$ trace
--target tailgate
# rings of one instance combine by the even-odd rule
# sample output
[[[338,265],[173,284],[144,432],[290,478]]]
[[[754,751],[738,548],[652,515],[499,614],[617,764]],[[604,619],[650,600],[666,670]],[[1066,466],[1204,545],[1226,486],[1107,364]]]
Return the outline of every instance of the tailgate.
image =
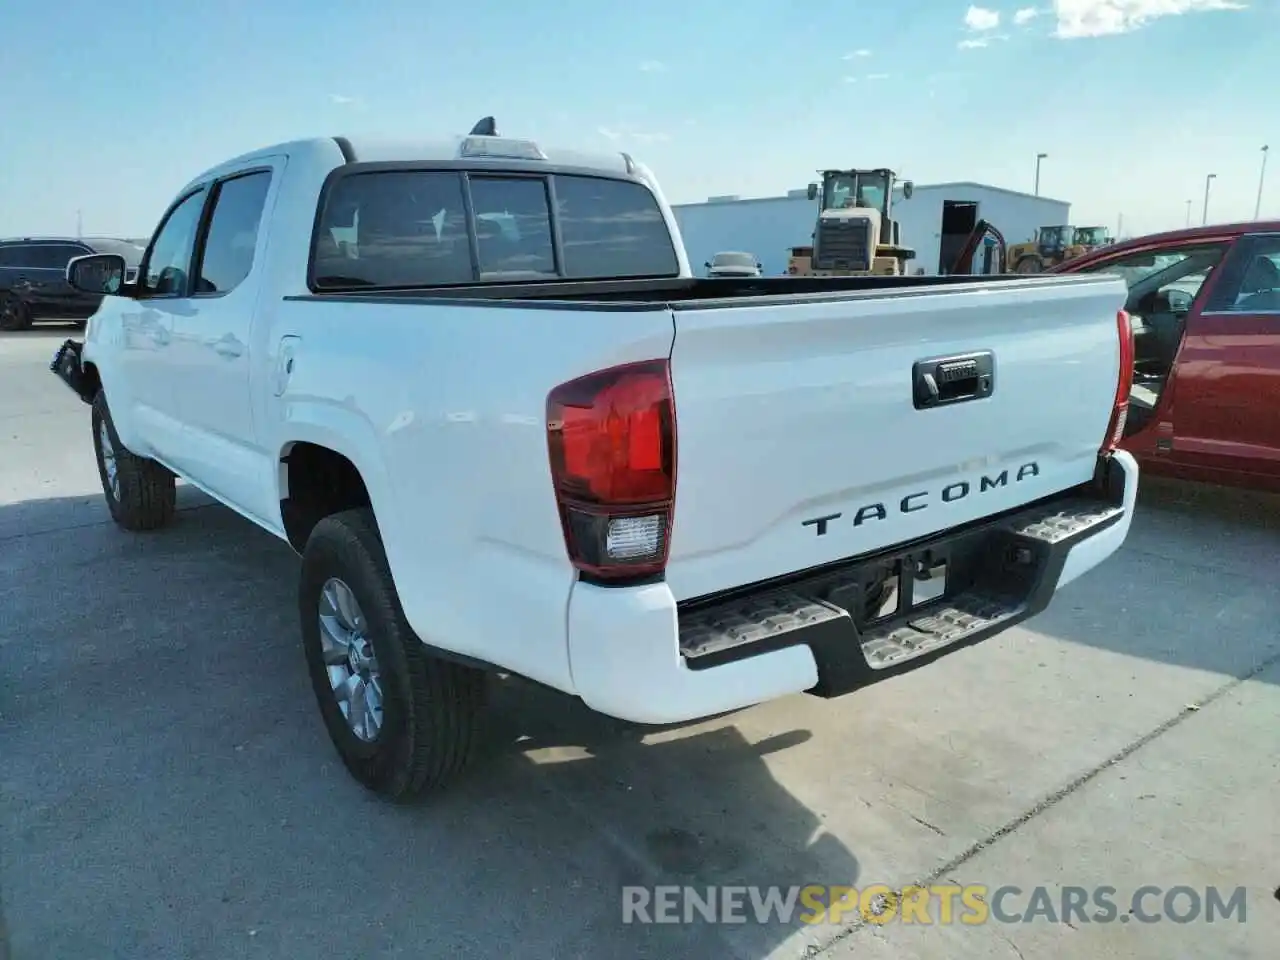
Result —
[[[709,301],[676,305],[672,370],[678,443],[675,513],[666,579],[678,600],[694,598],[904,543],[1032,501],[1091,479],[1113,407],[1120,359],[1116,315],[1127,295],[1121,279],[1105,276],[1056,276],[993,283],[739,302]],[[983,375],[990,364],[990,393],[977,399],[918,408],[915,395],[926,372],[945,397],[949,372],[973,373],[965,359],[937,368],[946,358],[975,358]]]

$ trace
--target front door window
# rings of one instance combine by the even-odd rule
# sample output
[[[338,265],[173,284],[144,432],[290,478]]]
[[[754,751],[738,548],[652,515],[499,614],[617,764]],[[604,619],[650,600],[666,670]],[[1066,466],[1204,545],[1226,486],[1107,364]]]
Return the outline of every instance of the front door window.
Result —
[[[154,296],[186,296],[189,290],[189,275],[194,249],[195,239],[205,199],[205,191],[201,189],[189,195],[173,207],[157,232],[147,255],[143,284],[147,295]]]

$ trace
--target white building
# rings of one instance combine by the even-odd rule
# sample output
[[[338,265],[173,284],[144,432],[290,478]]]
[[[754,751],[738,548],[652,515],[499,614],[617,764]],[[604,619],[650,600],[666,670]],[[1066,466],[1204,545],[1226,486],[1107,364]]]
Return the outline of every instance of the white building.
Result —
[[[922,267],[927,275],[937,275],[944,260],[949,264],[978,220],[983,218],[1000,230],[1009,244],[1032,240],[1038,227],[1070,223],[1070,203],[971,182],[914,185],[913,198],[904,201],[900,184],[894,191],[892,216],[900,222],[900,242],[916,251],[917,257],[907,266],[910,273]],[[717,251],[740,251],[754,253],[768,275],[782,275],[786,272],[790,247],[811,244],[819,204],[808,199],[804,188],[780,197],[744,199],[735,196],[711,198],[703,203],[673,205],[691,265],[698,274]],[[975,269],[981,269],[981,251],[975,257]]]

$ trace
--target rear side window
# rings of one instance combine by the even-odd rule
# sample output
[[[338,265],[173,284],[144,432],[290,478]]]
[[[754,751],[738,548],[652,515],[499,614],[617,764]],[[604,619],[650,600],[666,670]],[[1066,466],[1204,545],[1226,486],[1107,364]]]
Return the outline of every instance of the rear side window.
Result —
[[[253,264],[259,229],[271,176],[270,171],[259,171],[228,179],[219,184],[213,200],[213,211],[207,229],[195,291],[196,295],[226,293],[238,286],[249,274]]]
[[[27,250],[30,248],[20,245],[0,246],[0,267],[9,267],[16,268],[28,265]]]
[[[69,244],[50,244],[38,248],[41,261],[40,265],[50,269],[64,270],[71,259],[88,254],[88,250],[80,246]]]
[[[1269,313],[1280,312],[1280,234],[1247,236],[1241,239],[1224,265],[1222,275],[1214,288],[1206,310],[1213,312],[1238,313]]]
[[[87,254],[87,250],[73,244],[39,243],[0,248],[0,265],[30,269],[51,269],[64,270],[70,259]]]
[[[441,286],[488,282],[676,276],[680,267],[670,235],[654,195],[640,183],[577,175],[553,176],[396,170],[346,173],[326,191],[313,245],[312,287],[317,290],[352,288]]]
[[[566,276],[577,279],[589,278],[666,276],[678,273],[678,263],[669,231],[654,197],[648,189],[636,183],[588,177],[556,176],[555,181],[558,216],[562,237]]]

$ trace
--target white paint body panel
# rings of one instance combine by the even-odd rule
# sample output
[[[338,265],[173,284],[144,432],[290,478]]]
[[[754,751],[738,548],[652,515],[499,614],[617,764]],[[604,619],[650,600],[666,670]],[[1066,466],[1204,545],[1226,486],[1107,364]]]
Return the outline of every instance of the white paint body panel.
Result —
[[[333,140],[302,141],[241,157],[203,175],[206,180],[249,165],[271,164],[275,173],[250,278],[229,296],[161,305],[108,296],[86,331],[85,360],[97,366],[123,444],[154,458],[281,538],[282,456],[295,442],[319,443],[351,459],[366,483],[407,620],[427,644],[484,660],[576,695],[601,712],[642,722],[666,722],[704,716],[811,687],[817,675],[806,648],[788,649],[696,673],[684,667],[678,649],[677,601],[921,537],[1088,480],[1108,418],[1117,375],[1116,310],[1124,299],[1123,283],[1109,278],[1070,278],[933,290],[908,297],[856,294],[835,299],[617,311],[580,304],[563,310],[505,305],[286,299],[304,294],[309,242],[321,183],[344,159]],[[614,364],[672,356],[679,457],[671,558],[666,582],[612,590],[578,582],[568,558],[552,490],[545,429],[546,394],[557,384]],[[1031,459],[1042,465],[1035,479],[862,527],[835,524],[821,539],[800,521],[1011,467]],[[996,393],[990,400],[920,413],[910,405],[911,365],[917,358],[979,349],[997,354]],[[1073,576],[1106,558],[1122,541],[1126,524],[1075,549]],[[676,218],[652,184],[681,251]]]
[[[1120,362],[1115,317],[1124,299],[1122,287],[1109,281],[1087,287],[969,286],[905,297],[864,295],[834,302],[677,311],[673,374],[679,435],[677,497],[668,580],[678,600],[692,598],[911,540],[1026,503],[1089,480],[1108,424]],[[922,411],[913,408],[911,367],[919,359],[991,350],[995,357],[995,391],[988,399]],[[1009,484],[944,503],[939,496],[948,484],[968,482],[974,487],[1009,470]],[[860,507],[884,503],[886,519],[852,523]],[[840,513],[822,538],[802,520]],[[924,492],[910,504],[929,507],[904,514],[896,508],[904,496]],[[1014,483],[1019,466],[1038,463],[1039,475]]]

